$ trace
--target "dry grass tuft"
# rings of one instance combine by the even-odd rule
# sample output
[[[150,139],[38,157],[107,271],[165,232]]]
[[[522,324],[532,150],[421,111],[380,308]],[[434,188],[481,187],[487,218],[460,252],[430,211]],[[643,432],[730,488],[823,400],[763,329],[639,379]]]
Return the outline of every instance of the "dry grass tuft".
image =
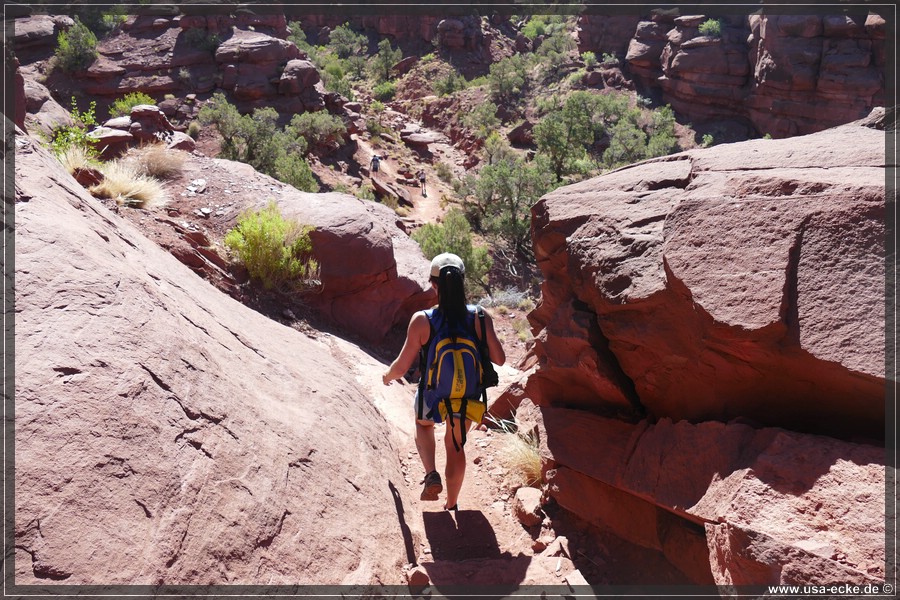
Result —
[[[542,481],[542,464],[538,442],[530,432],[526,434],[519,431],[513,420],[496,419],[488,415],[486,418],[498,427],[500,444],[498,453],[498,457],[501,462],[509,471],[514,485],[534,486]]]
[[[138,166],[138,173],[160,179],[168,179],[176,177],[182,172],[186,157],[182,151],[169,149],[163,144],[157,143],[130,150],[124,160],[136,162]]]
[[[86,169],[99,168],[100,164],[93,156],[91,152],[87,148],[73,144],[56,156],[60,162],[69,173],[73,174],[79,169]]]
[[[100,168],[104,176],[103,181],[89,190],[92,194],[99,197],[115,199],[120,205],[138,208],[149,208],[163,205],[166,201],[166,196],[163,188],[159,181],[147,175],[140,172],[138,166],[133,161],[117,160],[105,164]]]

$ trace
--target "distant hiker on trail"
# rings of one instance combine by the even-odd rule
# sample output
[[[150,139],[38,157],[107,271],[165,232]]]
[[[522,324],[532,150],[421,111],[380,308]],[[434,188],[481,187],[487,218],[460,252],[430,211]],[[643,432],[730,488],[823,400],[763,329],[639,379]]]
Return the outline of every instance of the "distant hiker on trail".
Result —
[[[374,154],[371,161],[371,171],[372,175],[378,173],[380,164],[381,156]]]
[[[420,169],[416,175],[417,178],[420,183],[421,191],[423,197],[427,197],[426,187],[425,182],[425,174],[424,170]]]
[[[382,378],[385,386],[399,378],[411,367],[418,352],[421,366],[420,382],[415,401],[416,419],[416,446],[426,472],[421,500],[436,500],[443,489],[441,478],[435,467],[435,423],[448,422],[445,436],[447,497],[444,506],[445,510],[458,510],[457,502],[465,474],[466,462],[464,447],[467,432],[481,421],[486,408],[486,386],[496,385],[496,376],[491,363],[502,365],[505,361],[505,353],[494,330],[492,320],[480,306],[467,305],[464,288],[464,263],[457,255],[444,253],[435,257],[431,264],[430,283],[437,288],[439,305],[429,310],[416,312],[411,318],[403,348]],[[463,372],[454,371],[464,365]]]

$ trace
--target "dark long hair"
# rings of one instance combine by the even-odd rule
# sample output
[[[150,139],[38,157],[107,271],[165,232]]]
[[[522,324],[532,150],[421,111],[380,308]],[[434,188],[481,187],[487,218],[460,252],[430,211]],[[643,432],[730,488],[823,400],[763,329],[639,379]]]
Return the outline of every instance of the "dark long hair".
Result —
[[[464,285],[464,274],[454,266],[446,266],[439,271],[438,284],[439,309],[449,324],[451,331],[465,332],[468,311]]]

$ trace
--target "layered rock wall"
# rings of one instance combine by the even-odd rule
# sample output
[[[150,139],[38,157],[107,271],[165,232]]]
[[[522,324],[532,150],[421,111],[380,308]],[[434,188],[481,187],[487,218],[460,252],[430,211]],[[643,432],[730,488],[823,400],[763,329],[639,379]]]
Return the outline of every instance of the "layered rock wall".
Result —
[[[737,585],[833,581],[872,582],[883,576],[885,454],[878,442],[885,429],[885,136],[873,119],[787,140],[755,140],[651,160],[551,192],[532,209],[535,256],[545,278],[540,304],[530,316],[536,338],[532,374],[508,391],[498,404],[520,404],[516,419],[539,433],[551,496],[570,511],[629,540],[660,552],[696,582]]]
[[[662,10],[631,22],[629,16],[584,15],[580,18],[579,49],[615,53],[626,61],[631,73],[648,90],[654,91],[678,113],[697,120],[736,119],[751,123],[758,132],[778,137],[807,134],[858,119],[885,103],[885,39],[887,28],[884,18],[874,13],[810,14],[806,15],[757,13],[750,16],[720,15],[721,35],[701,35],[700,25],[714,15],[678,15]],[[621,28],[629,27],[627,39]]]

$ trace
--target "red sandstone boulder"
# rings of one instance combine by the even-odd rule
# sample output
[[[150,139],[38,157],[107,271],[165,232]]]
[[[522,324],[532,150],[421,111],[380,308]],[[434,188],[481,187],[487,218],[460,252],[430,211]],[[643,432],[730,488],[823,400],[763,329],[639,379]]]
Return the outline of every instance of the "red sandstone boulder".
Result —
[[[840,573],[849,581],[866,584],[884,576],[884,449],[777,429],[756,429],[740,424],[672,422],[666,418],[653,426],[644,420],[635,425],[576,410],[535,406],[526,400],[517,414],[520,428],[537,430],[552,495],[563,507],[638,544],[663,552],[672,563],[699,583],[755,585],[818,581],[814,573]],[[794,575],[783,573],[779,567],[792,562]],[[759,553],[760,541],[764,539],[771,552]],[[745,567],[749,561],[756,565],[752,571]]]
[[[300,58],[299,49],[291,42],[253,31],[235,30],[234,35],[220,45],[215,51],[216,63],[241,63],[262,64],[276,62],[286,63],[291,60]]]
[[[544,404],[575,401],[587,407],[643,410],[658,417],[699,420],[746,416],[771,425],[842,435],[861,434],[879,438],[883,431],[884,341],[884,133],[854,124],[816,134],[782,141],[760,140],[692,151],[627,167],[604,176],[559,189],[543,198],[533,209],[534,249],[544,276],[541,305],[531,314],[541,367],[536,374]]]
[[[382,583],[384,573],[399,573],[407,555],[396,503],[410,506],[389,427],[366,394],[321,341],[268,319],[216,290],[85,192],[37,142],[16,135],[16,457],[15,556],[8,557],[18,585],[207,584],[301,585],[306,584],[362,585]]]

